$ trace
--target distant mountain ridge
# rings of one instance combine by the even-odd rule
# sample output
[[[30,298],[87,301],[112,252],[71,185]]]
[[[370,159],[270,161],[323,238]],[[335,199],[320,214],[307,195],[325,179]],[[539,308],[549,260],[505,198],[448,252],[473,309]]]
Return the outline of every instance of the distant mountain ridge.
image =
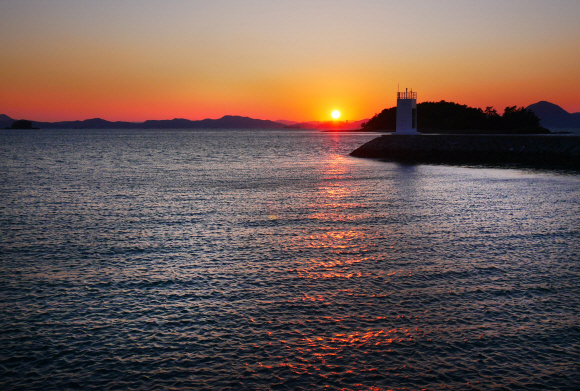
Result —
[[[73,121],[45,122],[32,121],[33,127],[37,127],[43,129],[228,129],[281,129],[285,126],[280,123],[268,120],[255,119],[247,117],[227,115],[218,119],[190,120],[185,119],[159,120],[147,120],[143,122],[108,121],[100,118]],[[6,115],[0,114],[0,128],[10,127],[15,120]]]
[[[49,122],[32,121],[32,126],[36,128],[47,129],[283,129],[283,128],[328,130],[337,129],[343,130],[350,129],[359,129],[363,123],[369,120],[367,119],[349,122],[341,121],[334,121],[322,122],[318,121],[300,122],[284,120],[275,121],[256,119],[240,116],[227,115],[217,119],[191,120],[178,118],[167,120],[147,120],[143,122],[109,121],[99,118],[88,119],[84,120]],[[0,128],[6,128],[11,126],[16,120],[4,114],[0,114]]]
[[[558,105],[545,101],[541,101],[526,107],[533,112],[540,118],[541,125],[548,128],[580,128],[580,113],[569,113]]]
[[[142,122],[109,121],[99,118],[71,121],[47,122],[32,121],[32,126],[44,129],[227,129],[281,129],[287,127],[302,129],[353,129],[360,128],[362,123],[368,121],[368,119],[350,122],[336,121],[321,122],[317,121],[301,122],[283,120],[275,121],[255,119],[248,117],[227,115],[218,119],[190,120],[177,118],[170,120],[147,120]],[[525,108],[534,112],[540,119],[540,125],[549,128],[575,128],[580,129],[580,113],[569,113],[558,105],[545,101],[540,101]],[[0,128],[10,127],[15,120],[5,114],[0,114]]]

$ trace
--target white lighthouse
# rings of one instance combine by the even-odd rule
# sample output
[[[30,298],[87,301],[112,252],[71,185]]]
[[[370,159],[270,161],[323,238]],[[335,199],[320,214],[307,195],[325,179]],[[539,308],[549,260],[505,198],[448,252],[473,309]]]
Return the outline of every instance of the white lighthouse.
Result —
[[[396,134],[403,134],[407,135],[412,134],[419,134],[417,131],[417,104],[416,106],[417,93],[412,91],[409,92],[406,88],[406,92],[397,92],[397,102],[396,125]]]

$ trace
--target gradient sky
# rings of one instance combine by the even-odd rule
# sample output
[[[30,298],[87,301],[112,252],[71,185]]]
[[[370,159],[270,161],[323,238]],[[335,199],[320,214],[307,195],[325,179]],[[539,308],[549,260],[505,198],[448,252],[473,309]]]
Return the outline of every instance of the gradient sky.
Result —
[[[0,112],[15,118],[49,121],[95,118],[135,121],[178,118],[196,119],[215,118],[228,114],[275,120],[330,120],[333,109],[342,111],[341,119],[360,120],[396,104],[397,86],[418,91],[418,102],[446,100],[478,107],[493,105],[500,110],[509,105],[526,106],[541,100],[553,102],[570,112],[580,112],[580,0],[393,0],[310,0],[306,1],[238,0],[0,0]]]

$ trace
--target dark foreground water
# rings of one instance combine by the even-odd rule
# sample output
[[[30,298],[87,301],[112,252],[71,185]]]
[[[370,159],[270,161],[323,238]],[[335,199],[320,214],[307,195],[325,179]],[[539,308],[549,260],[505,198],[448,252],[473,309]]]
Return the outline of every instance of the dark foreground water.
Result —
[[[580,176],[547,172],[437,166],[408,166],[347,157],[349,151],[374,137],[368,134],[346,135],[291,131],[0,131],[0,390],[124,389],[342,389],[346,390],[495,389],[574,390],[580,388]]]

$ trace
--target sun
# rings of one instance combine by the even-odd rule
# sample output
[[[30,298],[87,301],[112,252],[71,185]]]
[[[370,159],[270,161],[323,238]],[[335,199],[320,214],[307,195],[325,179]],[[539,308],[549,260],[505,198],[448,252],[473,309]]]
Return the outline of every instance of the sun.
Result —
[[[334,110],[331,114],[331,116],[334,118],[332,119],[337,119],[339,118],[341,114],[338,110]]]

